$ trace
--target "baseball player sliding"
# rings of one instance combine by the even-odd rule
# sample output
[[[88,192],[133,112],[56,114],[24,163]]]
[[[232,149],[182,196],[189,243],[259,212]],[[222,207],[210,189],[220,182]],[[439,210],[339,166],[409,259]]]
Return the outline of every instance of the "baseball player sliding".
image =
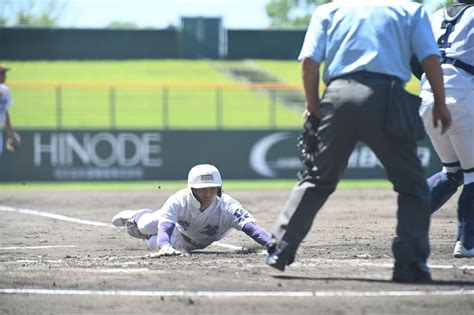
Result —
[[[215,166],[207,164],[193,166],[188,175],[188,187],[177,192],[168,198],[160,210],[154,211],[147,209],[122,211],[113,217],[112,221],[113,225],[119,227],[126,227],[128,234],[135,238],[145,239],[148,250],[158,250],[158,252],[150,255],[154,257],[182,255],[190,251],[205,248],[213,242],[223,239],[232,229],[241,230],[262,246],[268,249],[271,238],[270,234],[257,224],[256,220],[242,206],[239,202],[228,195],[223,193],[221,175]]]
[[[453,254],[457,258],[474,258],[474,94],[474,0],[460,0],[458,4],[451,5],[434,13],[431,19],[431,23],[436,40],[437,38],[442,58],[442,66],[446,99],[446,103],[452,116],[452,126],[445,134],[441,134],[440,128],[435,128],[431,122],[431,114],[434,104],[431,86],[424,75],[421,79],[421,96],[423,101],[420,112],[433,145],[443,164],[443,170],[427,180],[432,194],[432,204],[433,212],[440,208],[456,191],[458,186],[464,184],[463,189],[458,201],[458,235]]]

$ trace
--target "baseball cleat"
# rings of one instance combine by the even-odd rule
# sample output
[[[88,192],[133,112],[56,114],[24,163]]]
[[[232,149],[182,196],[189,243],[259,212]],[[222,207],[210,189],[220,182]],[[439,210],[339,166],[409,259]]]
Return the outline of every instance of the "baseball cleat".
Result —
[[[113,225],[117,227],[121,227],[126,226],[128,221],[132,219],[138,211],[136,210],[124,210],[113,217],[112,222]]]
[[[457,241],[455,247],[453,254],[454,257],[457,258],[473,258],[474,256],[474,248],[469,249],[469,250],[465,248],[461,241]]]
[[[142,233],[140,231],[136,223],[133,219],[133,217],[129,219],[126,224],[127,232],[129,235],[135,238],[146,240],[147,240],[149,236]]]

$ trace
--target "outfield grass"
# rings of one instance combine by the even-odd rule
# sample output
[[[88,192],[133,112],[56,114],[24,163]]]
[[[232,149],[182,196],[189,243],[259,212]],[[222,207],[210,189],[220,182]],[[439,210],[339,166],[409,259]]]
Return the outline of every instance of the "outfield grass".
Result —
[[[80,190],[156,190],[160,189],[171,190],[177,190],[186,187],[186,181],[158,181],[110,182],[28,182],[0,183],[0,190],[22,191],[45,190],[61,191]],[[276,189],[286,189],[290,190],[295,184],[297,180],[226,180],[224,183],[224,190],[245,189],[257,190]],[[338,188],[345,189],[385,189],[393,187],[387,180],[375,179],[373,180],[342,180],[339,184]]]
[[[230,87],[235,81],[218,70],[221,66],[248,67],[249,61],[161,60],[141,60],[137,61],[95,61],[7,62],[12,69],[8,74],[8,82],[11,86],[14,105],[11,110],[12,121],[16,128],[93,128],[185,129],[244,128],[300,128],[303,103],[300,111],[291,110],[278,102],[272,103],[272,97],[258,90]],[[300,64],[296,61],[280,61],[254,60],[251,64],[276,76],[280,81],[293,84],[299,89],[301,83]],[[412,79],[407,88],[416,95],[419,91],[417,79]],[[223,86],[219,91],[215,85]],[[324,86],[321,82],[321,92]],[[58,117],[58,104],[60,109]]]
[[[285,128],[299,127],[301,120],[300,114],[276,102],[274,110],[268,96],[256,90],[223,87],[219,92],[215,85],[223,85],[236,84],[233,80],[215,69],[212,62],[201,60],[196,61],[176,60],[142,61],[80,61],[30,62],[8,62],[11,69],[8,80],[11,86],[15,105],[11,110],[14,125],[18,128],[55,128],[58,124],[58,95],[60,95],[61,119],[59,124],[66,128],[107,128],[111,127],[124,128],[217,128],[268,128],[274,123],[276,127]],[[221,112],[218,116],[218,105]]]
[[[11,81],[51,81],[60,83],[65,82],[100,82],[104,83],[113,82],[119,82],[134,83],[138,82],[155,83],[178,83],[182,82],[195,83],[207,82],[210,83],[233,82],[230,78],[213,70],[208,62],[199,60],[194,61],[184,60],[139,60],[133,61],[46,61],[8,62],[8,66],[12,69],[8,74]]]

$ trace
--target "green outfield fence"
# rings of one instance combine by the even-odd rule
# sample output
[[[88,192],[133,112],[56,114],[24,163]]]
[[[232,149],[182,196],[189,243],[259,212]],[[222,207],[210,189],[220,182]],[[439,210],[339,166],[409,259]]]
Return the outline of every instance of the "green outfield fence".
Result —
[[[128,129],[132,128],[147,129],[186,129],[190,128],[215,129],[227,129],[254,128],[259,129],[300,128],[304,100],[300,84],[280,84],[270,83],[250,84],[240,83],[218,84],[199,83],[187,84],[176,83],[172,84],[139,82],[133,83],[73,82],[28,82],[22,81],[10,83],[15,106],[11,109],[14,126],[22,128],[46,128],[50,129],[93,128]]]

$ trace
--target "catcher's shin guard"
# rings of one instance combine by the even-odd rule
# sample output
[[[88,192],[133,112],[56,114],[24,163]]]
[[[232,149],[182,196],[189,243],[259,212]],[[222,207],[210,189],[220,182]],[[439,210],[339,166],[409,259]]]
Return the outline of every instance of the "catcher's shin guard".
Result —
[[[433,175],[427,180],[431,195],[431,213],[435,212],[443,206],[457,190],[458,187],[462,185],[463,181],[463,172],[464,171],[460,170],[455,173],[448,173],[440,172]]]
[[[463,245],[466,249],[470,249],[474,248],[474,182],[464,186],[463,190],[459,198],[458,203],[458,241],[461,241]]]

